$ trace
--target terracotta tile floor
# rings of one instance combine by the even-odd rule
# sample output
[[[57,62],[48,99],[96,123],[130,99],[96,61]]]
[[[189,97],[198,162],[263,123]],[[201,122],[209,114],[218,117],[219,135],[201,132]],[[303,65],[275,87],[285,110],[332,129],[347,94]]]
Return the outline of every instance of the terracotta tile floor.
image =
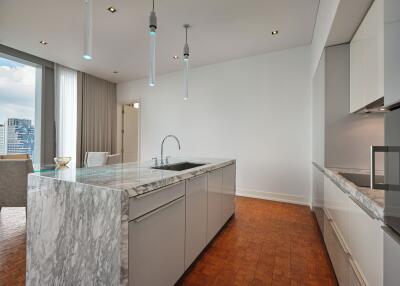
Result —
[[[328,256],[314,216],[308,207],[248,198],[238,197],[236,203],[236,216],[226,226],[197,261],[190,271],[181,279],[179,285],[214,285],[218,286],[229,285],[280,285],[284,286],[307,285],[316,285],[321,286],[338,285]]]
[[[25,271],[26,267],[25,262],[26,251],[25,246],[26,235],[25,228],[25,208],[2,208],[0,215],[0,286],[13,285],[25,285]]]
[[[236,216],[227,225],[178,284],[183,285],[230,285],[282,285],[286,286],[305,285],[315,285],[322,286],[337,285],[335,277],[314,217],[308,207],[247,198],[237,197],[237,203]],[[4,208],[0,214],[0,285],[24,285],[25,275],[25,210],[20,208]]]

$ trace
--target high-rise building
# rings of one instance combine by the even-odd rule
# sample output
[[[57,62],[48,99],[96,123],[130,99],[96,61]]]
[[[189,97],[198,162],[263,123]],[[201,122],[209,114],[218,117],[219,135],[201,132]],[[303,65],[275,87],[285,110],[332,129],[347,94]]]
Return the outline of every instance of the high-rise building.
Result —
[[[0,154],[4,154],[8,153],[5,151],[7,150],[6,145],[6,128],[4,124],[0,124]]]
[[[32,124],[31,120],[27,119],[9,118],[7,122],[7,153],[21,153],[28,154],[33,157],[34,147],[34,138],[35,130]]]

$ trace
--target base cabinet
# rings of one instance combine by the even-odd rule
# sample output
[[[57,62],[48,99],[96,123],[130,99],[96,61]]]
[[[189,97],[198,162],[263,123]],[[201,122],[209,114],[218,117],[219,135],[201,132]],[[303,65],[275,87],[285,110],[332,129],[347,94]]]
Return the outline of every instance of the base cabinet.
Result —
[[[213,171],[208,174],[208,183],[207,206],[207,243],[209,243],[219,231],[223,224],[222,219],[222,173],[222,169],[218,169]]]
[[[336,275],[339,285],[362,285],[387,286],[383,282],[383,241],[382,222],[372,216],[368,213],[351,198],[349,194],[345,193],[337,186],[333,183],[329,177],[325,176],[324,183],[324,227],[322,230],[326,247]]]
[[[185,252],[185,270],[189,267],[206,246],[207,242],[207,174],[186,180],[186,229]]]
[[[130,202],[129,243],[129,286],[170,286],[174,285],[200,254],[233,214],[235,210],[236,176],[236,165],[232,164],[163,188],[158,191],[137,197]]]
[[[157,286],[174,285],[184,272],[184,254],[185,234],[185,197],[181,197],[143,216],[129,222],[129,286]]]

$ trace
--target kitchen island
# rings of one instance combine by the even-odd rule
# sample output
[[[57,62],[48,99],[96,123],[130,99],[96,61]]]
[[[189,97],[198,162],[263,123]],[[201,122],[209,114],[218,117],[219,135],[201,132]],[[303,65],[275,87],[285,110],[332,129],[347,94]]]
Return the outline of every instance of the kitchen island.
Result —
[[[196,163],[191,168],[179,171],[154,168],[152,162],[130,163],[98,167],[76,169],[70,168],[47,172],[30,174],[28,180],[27,237],[27,264],[26,285],[173,285],[234,213],[234,205],[236,169],[235,160],[196,158],[171,160],[169,166],[190,166],[179,163],[185,162]]]

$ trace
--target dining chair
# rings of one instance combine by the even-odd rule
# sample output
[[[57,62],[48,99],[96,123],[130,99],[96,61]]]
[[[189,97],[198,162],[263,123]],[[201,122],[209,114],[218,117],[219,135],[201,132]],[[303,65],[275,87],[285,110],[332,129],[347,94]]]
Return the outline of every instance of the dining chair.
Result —
[[[109,153],[107,152],[86,152],[85,154],[85,158],[84,163],[85,167],[86,167],[105,166],[107,163],[107,157]]]
[[[108,155],[107,158],[107,165],[109,165],[118,164],[122,162],[122,158],[121,154],[111,154],[113,155]]]

